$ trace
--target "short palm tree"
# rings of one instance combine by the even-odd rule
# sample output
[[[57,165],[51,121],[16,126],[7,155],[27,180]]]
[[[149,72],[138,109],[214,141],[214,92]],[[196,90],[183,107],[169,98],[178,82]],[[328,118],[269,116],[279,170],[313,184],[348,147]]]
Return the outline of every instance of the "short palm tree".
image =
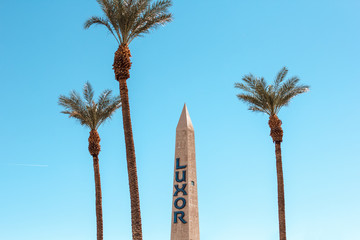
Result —
[[[249,110],[256,112],[262,112],[269,115],[269,121],[268,123],[271,130],[270,134],[275,144],[276,163],[278,190],[278,203],[279,225],[280,240],[286,240],[285,208],[284,187],[281,151],[281,144],[283,136],[283,131],[281,126],[282,122],[277,115],[283,106],[287,106],[292,98],[309,90],[309,86],[302,85],[298,85],[299,79],[298,77],[293,77],[283,82],[286,76],[288,71],[285,66],[278,74],[273,85],[267,85],[266,81],[262,78],[255,78],[252,74],[242,77],[243,83],[235,83],[235,88],[243,89],[243,93],[237,95],[238,98],[249,105]]]
[[[115,73],[115,78],[119,83],[120,93],[122,101],[122,105],[123,125],[125,138],[127,162],[131,203],[132,233],[134,240],[142,240],[142,232],[139,195],[134,142],[133,137],[127,84],[127,80],[130,76],[131,61],[130,60],[131,55],[129,45],[135,38],[140,37],[161,25],[164,25],[172,20],[172,14],[167,12],[172,4],[171,0],[162,0],[151,3],[151,0],[97,0],[105,15],[104,17],[93,16],[85,22],[84,27],[86,29],[93,25],[100,25],[105,26],[108,31],[113,35],[119,45],[114,58],[113,68]]]
[[[117,109],[121,107],[120,96],[112,97],[112,90],[105,90],[100,96],[97,102],[93,101],[94,93],[90,83],[86,83],[83,90],[85,102],[76,91],[72,91],[69,97],[62,95],[59,98],[59,105],[63,106],[66,110],[61,113],[67,114],[72,118],[79,120],[81,125],[87,126],[90,130],[90,135],[88,139],[89,144],[88,149],[93,158],[94,175],[95,179],[96,201],[97,236],[97,240],[103,240],[103,228],[102,205],[102,199],[100,178],[99,161],[98,156],[100,152],[100,137],[97,130],[100,126],[103,123],[110,118]]]

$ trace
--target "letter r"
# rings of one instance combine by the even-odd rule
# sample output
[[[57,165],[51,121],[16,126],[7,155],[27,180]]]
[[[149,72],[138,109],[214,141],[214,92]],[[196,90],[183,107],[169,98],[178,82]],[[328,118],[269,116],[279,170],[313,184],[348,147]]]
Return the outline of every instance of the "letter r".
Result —
[[[178,212],[174,212],[174,223],[178,223],[177,219],[179,219],[183,224],[187,223],[184,219],[185,213],[182,211],[176,211]],[[181,216],[178,216],[179,215]]]

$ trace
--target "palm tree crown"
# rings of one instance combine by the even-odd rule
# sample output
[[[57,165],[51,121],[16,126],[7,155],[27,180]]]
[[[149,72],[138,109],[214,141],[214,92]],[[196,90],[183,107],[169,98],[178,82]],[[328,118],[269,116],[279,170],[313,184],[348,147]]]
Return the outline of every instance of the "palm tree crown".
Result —
[[[282,106],[287,106],[292,98],[296,96],[309,90],[309,86],[303,85],[297,85],[299,81],[299,77],[292,77],[284,82],[284,80],[288,72],[287,68],[283,67],[277,76],[275,80],[273,85],[267,85],[266,81],[262,78],[255,77],[251,74],[249,75],[245,75],[242,79],[245,83],[235,83],[235,88],[239,88],[245,92],[237,95],[239,99],[250,105],[249,110],[253,111],[257,111],[266,113],[270,116],[277,115],[280,110]]]
[[[85,22],[84,26],[85,30],[94,24],[105,26],[108,30],[115,38],[119,44],[128,44],[135,38],[147,33],[151,30],[172,20],[172,14],[167,12],[172,4],[171,0],[161,0],[151,4],[151,0],[97,0],[102,9],[105,14],[105,17],[101,17],[93,16]]]
[[[74,118],[80,121],[81,125],[84,125],[88,127],[92,130],[97,130],[100,125],[105,121],[110,118],[117,109],[121,107],[121,101],[119,96],[113,97],[111,90],[107,90],[103,91],[99,97],[97,102],[93,101],[94,93],[91,84],[87,82],[84,86],[83,91],[84,101],[82,98],[76,91],[71,91],[69,97],[62,95],[59,98],[59,105],[63,106],[66,110],[61,112],[70,116],[68,117]]]

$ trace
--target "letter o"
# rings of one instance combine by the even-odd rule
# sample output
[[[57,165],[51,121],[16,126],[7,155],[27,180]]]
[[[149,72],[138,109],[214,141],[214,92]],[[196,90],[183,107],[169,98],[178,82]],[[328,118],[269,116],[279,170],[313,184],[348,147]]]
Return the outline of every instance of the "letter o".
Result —
[[[183,209],[186,205],[186,201],[185,198],[179,197],[181,198],[177,198],[174,202],[174,204],[175,208],[179,209]],[[179,207],[178,203],[181,199],[182,201],[182,205],[180,206]]]

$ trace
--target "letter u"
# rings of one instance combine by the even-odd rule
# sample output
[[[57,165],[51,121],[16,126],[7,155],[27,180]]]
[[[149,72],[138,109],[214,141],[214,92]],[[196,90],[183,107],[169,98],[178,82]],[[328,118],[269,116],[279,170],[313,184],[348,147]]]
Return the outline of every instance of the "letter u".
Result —
[[[175,176],[176,182],[186,182],[186,170],[183,170],[182,173],[182,179],[179,179],[179,171],[176,171]]]

